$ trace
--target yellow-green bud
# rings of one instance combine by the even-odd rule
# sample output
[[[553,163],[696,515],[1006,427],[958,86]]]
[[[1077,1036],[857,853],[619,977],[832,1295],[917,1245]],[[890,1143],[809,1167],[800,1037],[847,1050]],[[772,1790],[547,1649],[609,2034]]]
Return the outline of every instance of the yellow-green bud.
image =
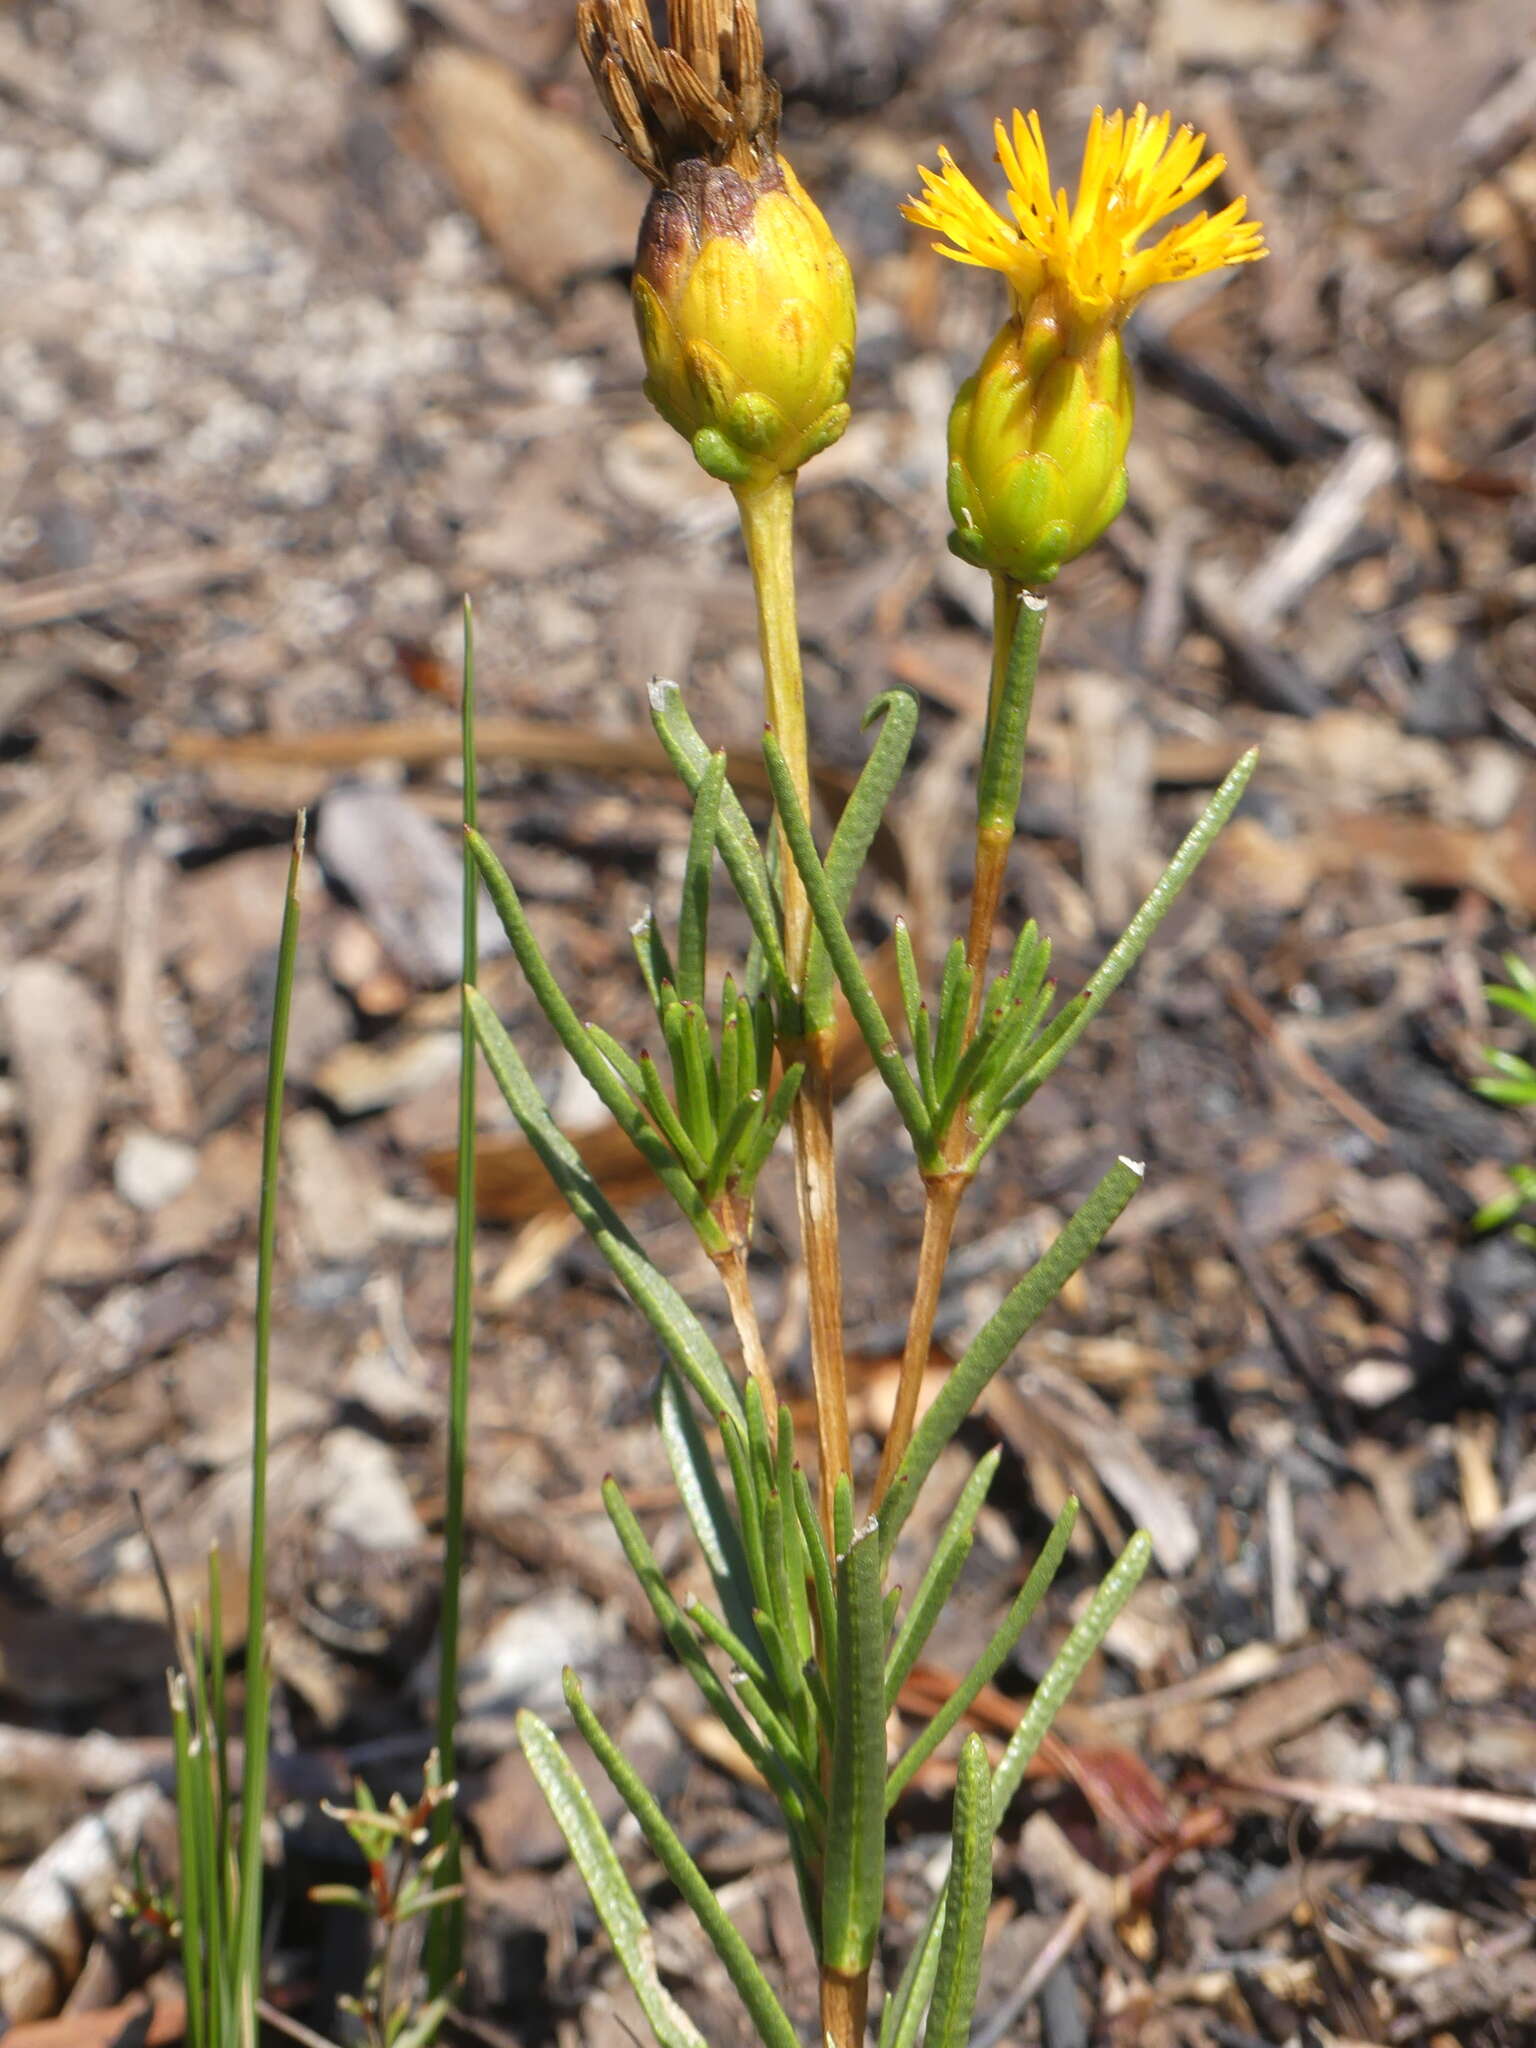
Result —
[[[849,266],[819,210],[783,159],[771,158],[754,181],[732,167],[693,159],[674,166],[667,185],[653,191],[641,229],[633,298],[647,371],[646,394],[663,417],[689,440],[698,461],[711,474],[735,486],[756,486],[793,471],[840,436],[850,415],[846,397],[853,361],[856,309]]]
[[[960,558],[1029,587],[1045,584],[1102,534],[1125,503],[1124,457],[1132,426],[1133,390],[1119,332],[1113,326],[1082,343],[1063,342],[1070,328],[1046,290],[1027,311],[1004,323],[975,375],[962,386],[950,415],[948,493],[954,527],[949,545]]]

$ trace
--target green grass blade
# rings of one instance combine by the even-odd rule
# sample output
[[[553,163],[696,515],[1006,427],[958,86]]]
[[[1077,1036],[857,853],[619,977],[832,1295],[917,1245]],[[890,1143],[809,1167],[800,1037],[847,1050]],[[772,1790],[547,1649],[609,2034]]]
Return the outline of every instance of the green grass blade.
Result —
[[[168,1678],[172,1725],[180,1873],[181,1953],[186,1993],[186,2021],[188,2048],[208,2048],[208,1929],[206,1923],[207,1873],[216,1858],[216,1843],[209,1839],[208,1831],[214,1824],[198,1798],[193,1776],[198,1766],[194,1743],[186,1673],[172,1672]]]
[[[889,1715],[908,1674],[923,1649],[971,1550],[975,1524],[1002,1455],[998,1445],[981,1460],[962,1491],[943,1531],[888,1656],[885,1677],[885,1712]]]
[[[963,1716],[983,1687],[991,1681],[1014,1648],[1053,1581],[1076,1522],[1078,1502],[1069,1497],[1025,1583],[984,1650],[958,1686],[891,1771],[886,1792],[887,1809],[893,1807],[918,1770]]]
[[[571,1852],[619,1960],[661,2048],[707,2048],[705,2040],[661,1983],[647,1919],[612,1847],[595,1807],[551,1729],[527,1709],[516,1718],[524,1754]]]
[[[460,1654],[461,1592],[465,1553],[465,1519],[470,1365],[474,1331],[474,1285],[477,1058],[468,991],[478,983],[479,871],[466,837],[461,896],[461,996],[452,1306],[436,1738],[445,1783],[456,1779],[456,1740]],[[462,823],[466,835],[478,826],[478,802],[473,611],[467,598],[463,607],[463,653],[461,705]],[[453,1896],[433,1911],[428,1929],[426,1960],[430,1998],[442,1998],[459,1973],[462,1961],[463,1919],[461,1901]],[[449,1845],[440,1871],[443,1886],[457,1886],[461,1878],[459,1848],[452,1803],[444,1802],[432,1811],[432,1841]]]
[[[603,1728],[587,1703],[574,1673],[566,1672],[565,1695],[574,1719],[677,1890],[691,1909],[735,1986],[766,2048],[799,2048],[795,2032],[744,1940],[723,1911],[717,1898],[637,1773]]]
[[[265,1812],[270,1714],[270,1671],[265,1655],[268,1423],[273,1295],[286,1061],[300,922],[299,892],[305,841],[305,817],[301,811],[295,823],[279,938],[265,1096],[258,1226],[252,1405],[251,1535],[247,1595],[245,1742],[241,1812],[239,1917],[232,1990],[241,2048],[254,2048],[261,1953],[262,1859],[261,1836]]]
[[[561,1193],[659,1339],[665,1352],[709,1411],[743,1419],[741,1402],[725,1364],[696,1317],[624,1226],[573,1147],[554,1122],[525,1065],[492,1008],[476,990],[469,997],[478,1042],[505,1100]]]
[[[881,1510],[881,1541],[886,1558],[917,1494],[942,1449],[967,1417],[983,1390],[1020,1341],[1101,1241],[1143,1183],[1143,1169],[1128,1160],[1118,1160],[1064,1227],[1048,1250],[1008,1295],[964,1353],[919,1424]]]
[[[1134,1592],[1152,1559],[1151,1538],[1142,1530],[1134,1534],[1043,1677],[1020,1724],[1011,1737],[993,1778],[993,1827],[1000,1827],[1031,1760],[1087,1663]]]
[[[952,1856],[942,1942],[923,2048],[967,2048],[980,1979],[983,1943],[991,1900],[993,1828],[990,1767],[982,1737],[972,1732],[961,1751],[957,1775],[952,1830]]]
[[[885,1833],[884,1621],[878,1529],[872,1521],[857,1533],[837,1562],[839,1660],[835,1733],[829,1788],[828,1839],[824,1885],[821,1956],[824,1969],[851,1975],[866,1970],[872,1960],[883,1900]]]

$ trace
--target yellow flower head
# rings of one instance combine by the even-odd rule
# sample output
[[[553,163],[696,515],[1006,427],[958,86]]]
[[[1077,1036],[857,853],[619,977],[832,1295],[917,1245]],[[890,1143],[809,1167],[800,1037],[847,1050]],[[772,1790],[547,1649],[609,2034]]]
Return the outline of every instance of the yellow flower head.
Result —
[[[1206,139],[1186,125],[1174,132],[1170,113],[1154,118],[1139,104],[1130,116],[1096,110],[1089,128],[1075,201],[1053,186],[1038,114],[1014,112],[1011,134],[1001,120],[995,124],[998,158],[1008,178],[1011,222],[996,210],[942,149],[940,172],[920,169],[925,193],[902,208],[907,218],[947,238],[934,246],[953,260],[1002,271],[1012,286],[1022,314],[1048,286],[1062,303],[1069,329],[1081,340],[1120,324],[1143,295],[1156,284],[1194,277],[1227,265],[1257,260],[1267,254],[1259,223],[1246,219],[1246,200],[1239,198],[1214,215],[1202,212],[1141,247],[1151,228],[1202,194],[1226,168],[1221,154],[1201,159]]]

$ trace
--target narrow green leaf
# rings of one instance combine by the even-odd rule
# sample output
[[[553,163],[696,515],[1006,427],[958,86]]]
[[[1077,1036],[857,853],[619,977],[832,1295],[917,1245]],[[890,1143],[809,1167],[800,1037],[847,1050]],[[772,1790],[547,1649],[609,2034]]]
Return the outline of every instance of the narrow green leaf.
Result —
[[[707,1019],[700,1006],[691,1002],[681,1005],[684,1056],[694,1099],[702,1104],[702,1122],[696,1135],[700,1150],[709,1155],[718,1137],[718,1083]]]
[[[791,993],[779,932],[779,922],[770,870],[738,797],[727,780],[722,786],[717,823],[717,844],[733,886],[751,923],[762,966],[779,1000],[789,1001]],[[710,764],[710,752],[692,724],[676,685],[659,679],[649,687],[652,723],[676,771],[692,794],[696,794]]]
[[[737,1175],[738,1191],[743,1199],[749,1199],[757,1178],[773,1149],[788,1117],[804,1074],[804,1063],[796,1063],[786,1071],[763,1112],[762,1120],[748,1142],[744,1143],[741,1164]]]
[[[932,1038],[930,1022],[922,994],[920,977],[909,929],[905,918],[898,917],[893,928],[893,941],[904,1013],[917,1068],[919,1087],[925,1104],[931,1112],[936,1099],[932,1067]]]
[[[822,1649],[822,1664],[828,1684],[835,1694],[838,1649],[836,1594],[831,1562],[807,1476],[797,1463],[794,1469],[794,1500],[804,1547],[810,1560]]]
[[[767,1418],[758,1384],[749,1378],[744,1395],[747,1438],[760,1513],[765,1513],[767,1496],[775,1486],[775,1467],[769,1440]]]
[[[854,1534],[850,1547],[837,1560],[839,1662],[835,1734],[831,1766],[821,1948],[823,1967],[846,1973],[863,1971],[872,1959],[883,1899],[885,1738],[884,1729],[884,1632],[879,1533],[873,1520]]]
[[[654,1008],[659,1017],[663,1000],[661,991],[664,984],[675,984],[676,972],[653,910],[648,910],[631,928],[631,938],[642,977]]]
[[[505,1100],[566,1201],[660,1341],[666,1353],[709,1411],[742,1418],[741,1402],[727,1368],[697,1318],[621,1222],[573,1146],[555,1124],[526,1067],[494,1011],[477,990],[469,995],[478,1041]]]
[[[938,1163],[927,1112],[915,1083],[897,1050],[878,1001],[866,979],[856,951],[837,910],[781,750],[772,732],[765,736],[764,750],[783,832],[805,888],[810,907],[857,1026],[908,1130],[925,1169]]]
[[[918,1942],[911,1952],[894,1993],[887,2001],[882,2013],[878,2040],[879,2048],[916,2048],[925,2015],[929,2007],[942,1949],[943,1932],[946,1924],[949,1880],[947,1875],[932,1903]]]
[[[1013,1000],[1028,1005],[1034,998],[1046,979],[1052,956],[1052,942],[1048,937],[1042,938],[1035,920],[1031,919],[1025,925],[1016,941],[1007,977],[1008,993]]]
[[[1048,1250],[1006,1297],[964,1353],[919,1424],[881,1510],[881,1541],[886,1558],[933,1463],[972,1409],[984,1389],[1021,1340],[1111,1228],[1142,1184],[1143,1168],[1122,1158],[1114,1165],[1064,1227]]]
[[[980,1979],[983,1943],[991,1900],[993,1829],[990,1767],[982,1737],[972,1732],[962,1748],[957,1772],[952,1831],[952,1852],[944,1930],[923,2048],[967,2048]]]
[[[1152,1559],[1151,1538],[1143,1531],[1135,1532],[1038,1685],[1023,1719],[1011,1737],[993,1778],[993,1827],[1000,1826],[1038,1747],[1087,1663],[1134,1592]]]
[[[610,1034],[595,1023],[589,1021],[585,1026],[588,1036],[615,1071],[621,1081],[637,1099],[642,1096],[643,1084],[639,1061],[634,1057]]]
[[[567,1671],[564,1690],[570,1710],[602,1766],[637,1821],[649,1845],[696,1918],[734,1984],[766,2048],[799,2048],[795,2032],[748,1948],[648,1789],[605,1731],[587,1703],[575,1674]]]
[[[778,1421],[777,1444],[777,1491],[783,1509],[785,1559],[789,1593],[789,1616],[796,1653],[802,1665],[813,1655],[814,1641],[807,1584],[808,1565],[797,1512],[794,1479],[795,1466],[793,1421],[788,1406],[781,1406]]]
[[[741,1055],[742,1039],[734,1005],[722,998],[718,1069],[719,1079],[719,1112],[722,1122],[732,1115],[744,1096],[752,1091],[753,1077],[744,1078]]]
[[[1069,1497],[1022,1589],[1011,1604],[1008,1613],[962,1681],[892,1769],[886,1791],[887,1810],[893,1807],[911,1780],[1006,1661],[1054,1579],[1077,1518],[1078,1502]]]
[[[657,1422],[687,1516],[727,1618],[736,1631],[751,1641],[751,1610],[757,1602],[741,1530],[730,1512],[717,1472],[679,1378],[670,1366],[663,1366],[656,1401]]]
[[[957,937],[953,942],[947,956],[941,986],[934,1058],[935,1085],[941,1095],[949,1086],[962,1042],[965,1022],[974,975],[966,963],[964,941]]]
[[[686,1611],[688,1618],[703,1637],[730,1658],[733,1666],[765,1691],[775,1688],[776,1681],[766,1664],[724,1620],[696,1599],[690,1603]],[[753,1622],[753,1637],[758,1640],[755,1616]]]
[[[713,1202],[733,1177],[744,1155],[754,1141],[763,1119],[765,1106],[761,1091],[754,1091],[737,1101],[728,1120],[724,1122],[704,1182],[705,1197]]]
[[[641,1098],[667,1144],[671,1147],[683,1169],[696,1184],[707,1177],[708,1163],[689,1135],[668,1096],[655,1062],[647,1050],[635,1064]]]
[[[763,1541],[759,1486],[752,1468],[751,1450],[743,1424],[723,1415],[720,1423],[722,1440],[738,1504],[738,1523],[747,1560],[753,1596],[746,1618],[749,1628],[742,1630],[732,1608],[726,1609],[738,1623],[738,1631],[750,1639],[756,1634],[752,1622],[752,1610],[767,1607],[770,1599]]]
[[[1001,1457],[1001,1446],[995,1446],[979,1463],[961,1493],[943,1531],[888,1656],[885,1677],[885,1711],[889,1716],[902,1686],[927,1641],[971,1550],[975,1524]]]
[[[721,798],[725,779],[726,757],[722,750],[713,755],[694,797],[694,811],[684,871],[678,930],[677,973],[678,993],[685,1002],[702,1005],[705,997],[705,973],[713,863]]]
[[[991,711],[978,783],[978,821],[981,834],[994,837],[1013,834],[1016,823],[1026,742],[1047,603],[1027,591],[1022,594],[1001,688]]]
[[[916,694],[903,686],[885,691],[870,704],[861,722],[864,730],[879,718],[881,730],[834,829],[825,864],[828,886],[839,914],[845,916],[886,807],[904,769],[918,720],[919,706]],[[807,975],[805,1014],[810,1028],[821,1028],[831,1021],[832,968],[823,943],[814,947]]]
[[[1070,1031],[1056,1044],[1043,1070],[1037,1070],[1036,1086],[1058,1067],[1140,956],[1148,942],[1236,808],[1258,763],[1258,749],[1245,752],[1209,801],[1155,886],[1082,992],[1083,1007]]]
[[[621,1964],[661,2048],[707,2048],[705,2040],[661,1983],[649,1927],[643,1910],[620,1865],[601,1820],[580,1779],[548,1725],[526,1709],[516,1717],[523,1752],[568,1845]]]
[[[835,1552],[835,1563],[840,1563],[852,1547],[854,1536],[854,1501],[851,1475],[845,1472],[835,1481],[833,1501],[833,1529]]]
[[[767,1776],[773,1776],[768,1755],[702,1651],[695,1634],[667,1583],[635,1516],[615,1482],[610,1477],[603,1482],[602,1494],[605,1506],[625,1554],[667,1640],[712,1710],[757,1768]]]
[[[589,1036],[549,968],[509,876],[481,834],[466,829],[466,837],[499,918],[530,989],[553,1030],[587,1082],[669,1192],[708,1249],[724,1250],[726,1237],[670,1149]]]

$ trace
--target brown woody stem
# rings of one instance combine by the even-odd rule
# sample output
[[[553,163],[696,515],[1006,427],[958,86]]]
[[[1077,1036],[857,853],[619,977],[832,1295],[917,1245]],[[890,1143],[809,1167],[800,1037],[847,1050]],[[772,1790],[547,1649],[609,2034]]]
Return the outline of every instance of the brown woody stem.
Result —
[[[824,1967],[821,1976],[821,2017],[823,2041],[833,2048],[861,2048],[865,2038],[868,2000],[868,1971],[847,1974]]]
[[[747,1372],[757,1387],[762,1400],[770,1441],[776,1442],[778,1415],[778,1397],[749,1283],[745,1247],[736,1244],[714,1259],[724,1287]]]
[[[901,1364],[894,1411],[885,1441],[871,1505],[877,1514],[911,1440],[924,1375],[930,1361],[933,1332],[957,1213],[970,1177],[957,1172],[933,1176],[925,1182],[925,1210],[914,1295]]]

